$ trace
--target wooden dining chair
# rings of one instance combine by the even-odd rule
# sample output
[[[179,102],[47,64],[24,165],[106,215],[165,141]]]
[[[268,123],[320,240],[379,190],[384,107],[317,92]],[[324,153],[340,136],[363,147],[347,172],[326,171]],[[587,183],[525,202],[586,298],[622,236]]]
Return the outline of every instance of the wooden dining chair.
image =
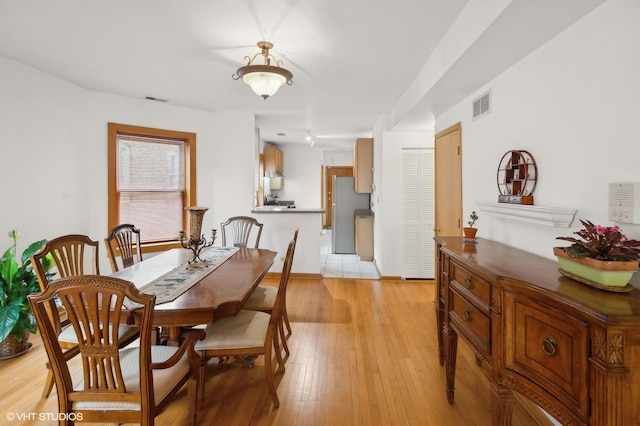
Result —
[[[222,246],[226,246],[247,247],[253,228],[256,227],[257,231],[255,238],[255,248],[258,248],[263,227],[263,224],[258,222],[255,218],[247,216],[235,216],[229,218],[227,221],[221,224],[222,242]]]
[[[142,255],[140,236],[140,230],[132,224],[121,224],[112,228],[107,238],[104,239],[113,273],[121,269],[116,259],[119,257],[123,269],[143,260]]]
[[[153,346],[151,333],[155,296],[141,293],[133,283],[113,277],[94,275],[83,275],[59,279],[50,283],[44,292],[31,294],[29,298],[55,378],[58,397],[58,413],[66,415],[59,424],[73,424],[73,419],[81,419],[85,422],[97,422],[138,423],[152,426],[157,415],[186,383],[189,400],[189,418],[191,424],[195,424],[200,376],[198,372],[200,357],[194,350],[196,340],[205,336],[203,331],[194,331],[188,336],[180,347],[168,346]],[[79,371],[74,371],[58,340],[57,324],[52,321],[48,311],[50,303],[58,299],[66,310],[77,341],[82,361]],[[140,340],[134,344],[121,348],[117,324],[128,315],[124,302],[126,298],[139,305],[135,312],[140,318]]]
[[[274,307],[278,291],[278,287],[269,285],[259,284],[254,290],[243,305],[243,309],[259,311],[270,314]],[[286,292],[285,292],[282,306],[281,319],[279,323],[280,342],[285,353],[283,359],[285,362],[289,355],[289,349],[286,339],[291,336],[292,332],[288,316],[286,300]],[[293,239],[294,243],[297,243],[298,229],[295,229]],[[285,335],[284,330],[286,326],[287,334]]]
[[[99,274],[98,242],[91,240],[87,235],[70,234],[47,241],[38,252],[32,256],[31,261],[39,283],[41,291],[45,291],[49,284],[49,275],[57,274],[57,278],[63,278],[88,274]],[[51,300],[48,310],[52,323],[56,324],[57,339],[64,350],[64,356],[70,359],[79,354],[78,342],[73,329],[69,327],[68,314],[61,304]],[[118,330],[122,346],[128,344],[138,337],[138,327],[119,325]],[[54,384],[54,378],[49,364],[47,364],[48,373],[42,397],[46,399],[50,394]],[[52,262],[53,268],[48,267]],[[44,272],[50,269],[50,273]]]
[[[264,355],[266,381],[269,392],[275,408],[279,407],[279,400],[274,381],[274,374],[278,372],[284,373],[285,369],[284,362],[279,350],[279,326],[281,312],[294,254],[296,242],[292,240],[289,244],[273,309],[270,314],[263,312],[242,309],[236,316],[225,317],[207,325],[205,329],[206,335],[205,339],[196,343],[195,349],[201,354],[200,381],[200,393],[201,403],[204,403],[204,390],[206,367],[207,361],[214,356],[223,359],[227,357],[256,357],[260,355]],[[277,367],[275,373],[272,359],[274,351]]]

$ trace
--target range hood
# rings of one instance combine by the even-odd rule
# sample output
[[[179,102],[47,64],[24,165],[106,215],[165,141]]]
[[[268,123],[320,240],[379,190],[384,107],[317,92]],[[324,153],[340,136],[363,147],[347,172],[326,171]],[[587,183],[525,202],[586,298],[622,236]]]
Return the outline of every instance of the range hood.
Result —
[[[264,179],[264,185],[266,192],[270,192],[272,190],[279,190],[283,189],[284,181],[284,177],[282,176],[278,176],[274,175],[272,176],[265,176]]]

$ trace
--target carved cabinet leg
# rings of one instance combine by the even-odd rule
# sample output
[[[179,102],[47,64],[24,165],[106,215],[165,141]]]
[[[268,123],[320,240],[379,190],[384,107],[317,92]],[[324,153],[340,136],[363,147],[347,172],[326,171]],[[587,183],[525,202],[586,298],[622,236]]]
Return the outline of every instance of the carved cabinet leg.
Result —
[[[445,325],[443,328],[443,339],[446,343],[445,365],[446,379],[446,385],[447,399],[450,404],[452,404],[454,400],[454,389],[455,375],[457,352],[458,334],[452,329]]]
[[[444,307],[442,302],[439,296],[435,302],[436,306],[436,320],[437,328],[438,348],[439,362],[441,366],[444,366],[445,358],[444,352],[443,335],[443,325]]]
[[[492,415],[492,426],[512,426],[513,395],[510,389],[500,386],[493,380],[491,380],[491,393]]]

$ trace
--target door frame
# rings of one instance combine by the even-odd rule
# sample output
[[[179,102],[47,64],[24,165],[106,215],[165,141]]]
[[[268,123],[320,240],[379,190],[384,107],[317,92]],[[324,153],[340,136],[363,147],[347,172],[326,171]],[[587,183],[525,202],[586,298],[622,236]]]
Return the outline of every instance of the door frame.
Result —
[[[323,228],[325,229],[332,228],[332,190],[333,176],[340,176],[353,177],[353,166],[325,166],[323,170],[324,179],[323,180],[323,207],[325,211],[323,222]]]

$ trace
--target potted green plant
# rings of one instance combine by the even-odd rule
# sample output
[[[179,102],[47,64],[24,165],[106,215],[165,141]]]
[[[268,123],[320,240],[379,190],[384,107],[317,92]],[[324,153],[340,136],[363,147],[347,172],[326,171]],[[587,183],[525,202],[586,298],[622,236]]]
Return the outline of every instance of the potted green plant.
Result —
[[[475,223],[479,218],[475,211],[471,211],[473,212],[470,215],[470,219],[468,222],[468,226],[463,228],[464,238],[471,239],[475,239],[477,230],[474,226]]]
[[[28,341],[29,333],[35,333],[37,329],[36,323],[27,298],[30,293],[40,291],[39,283],[31,265],[30,257],[39,250],[46,240],[41,240],[33,243],[26,248],[18,260],[17,255],[17,244],[20,234],[17,230],[13,230],[8,233],[13,242],[12,246],[0,258],[0,359],[12,357],[25,352],[31,347]],[[51,264],[43,265],[46,271],[50,270]]]
[[[572,242],[569,247],[554,247],[554,252],[560,264],[562,273],[587,284],[600,288],[620,288],[626,286],[634,272],[638,270],[640,255],[640,241],[629,239],[623,234],[618,226],[606,227],[594,224],[587,220],[580,220],[584,228],[573,233],[578,237],[557,237],[556,239]]]

